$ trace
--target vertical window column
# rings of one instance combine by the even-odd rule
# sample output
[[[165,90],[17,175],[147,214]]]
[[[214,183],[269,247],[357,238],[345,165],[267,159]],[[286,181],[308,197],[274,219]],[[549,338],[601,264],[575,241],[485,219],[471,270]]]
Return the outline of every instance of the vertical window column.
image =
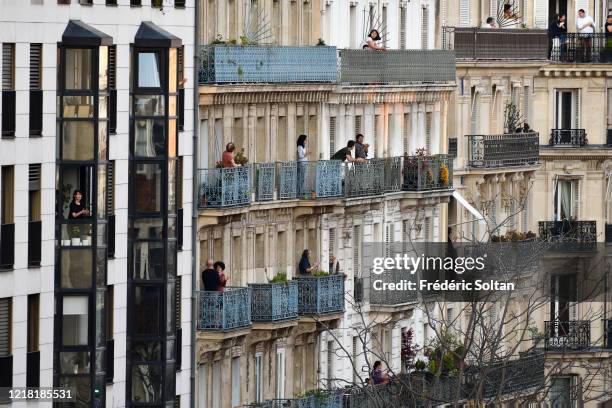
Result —
[[[28,220],[28,267],[36,267],[40,266],[41,260],[41,234],[42,230],[41,209],[41,164],[29,164],[29,206],[28,211],[29,215]]]
[[[2,166],[0,173],[0,269],[12,269],[14,262],[15,233],[14,214],[14,200],[15,196],[14,173],[14,166]]]
[[[0,298],[0,387],[12,387],[13,381],[13,361],[11,340],[12,330],[12,298]],[[5,401],[0,400],[0,404]]]
[[[43,112],[43,101],[42,78],[42,54],[43,46],[39,43],[30,44],[30,78],[29,85],[30,89],[29,96],[29,136],[39,136],[42,134]]]
[[[11,138],[15,137],[16,123],[16,101],[15,78],[15,43],[2,43],[2,107],[1,136],[4,138]]]
[[[27,353],[26,376],[26,387],[40,387],[40,363],[39,340],[40,301],[40,294],[29,294],[27,300],[28,304],[27,317]]]

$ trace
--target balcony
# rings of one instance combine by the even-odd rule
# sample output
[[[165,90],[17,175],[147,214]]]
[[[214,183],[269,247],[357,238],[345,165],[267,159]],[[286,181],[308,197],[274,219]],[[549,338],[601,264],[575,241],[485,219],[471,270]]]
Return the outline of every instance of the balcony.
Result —
[[[337,79],[337,52],[335,47],[321,46],[250,46],[228,45],[212,45],[202,47],[200,56],[202,63],[199,75],[199,81],[203,84],[260,83],[335,83]]]
[[[270,323],[281,322],[298,318],[298,284],[294,281],[289,282],[260,284],[249,284],[252,294],[251,302],[252,320],[255,323]]]
[[[451,189],[453,177],[452,175],[453,165],[453,158],[448,155],[435,155],[431,156],[405,156],[403,162],[403,183],[402,190],[407,191],[420,191],[444,189]]]
[[[344,313],[344,275],[328,275],[326,276],[301,276],[296,279],[298,286],[298,311],[299,315],[320,315]]]
[[[330,198],[350,198],[374,196],[398,191],[431,191],[452,188],[452,157],[447,155],[395,157],[368,160],[363,163],[343,163],[338,160],[326,160],[299,162],[255,163],[241,167],[231,168],[199,169],[200,194],[199,208],[228,208],[279,200],[316,200]]]
[[[343,395],[337,392],[331,392],[320,390],[310,391],[310,395],[306,396],[282,399],[278,399],[268,400],[257,403],[242,405],[243,408],[343,408]]]
[[[582,34],[580,33],[568,33],[563,36],[552,39],[550,60],[555,61],[569,63],[607,63],[612,62],[612,49],[606,47],[606,42],[605,33]]]
[[[468,148],[469,166],[476,168],[491,168],[534,165],[538,163],[539,155],[539,134],[535,132],[528,133],[517,133],[494,135],[468,135]]]
[[[418,291],[400,290],[374,290],[374,282],[380,280],[381,284],[390,283],[399,283],[403,280],[410,279],[411,275],[403,271],[390,270],[392,271],[387,271],[380,275],[371,275],[371,285],[369,289],[370,293],[370,304],[386,308],[394,308],[418,301]]]
[[[454,50],[457,59],[503,59],[544,60],[548,59],[549,37],[546,30],[517,29],[487,29],[468,27],[443,27],[443,49]]]
[[[549,146],[572,147],[582,147],[587,145],[588,141],[586,135],[585,129],[551,129],[551,133],[549,141]]]
[[[371,50],[353,49],[344,49],[339,51],[340,70],[340,82],[344,84],[390,84],[436,82],[455,82],[455,54],[447,50],[388,50],[384,52],[376,52]]]
[[[545,345],[545,350],[550,351],[581,350],[587,349],[591,346],[590,329],[590,321],[584,321],[545,321],[544,335]]]
[[[15,234],[15,224],[11,223],[12,224],[0,224],[0,270],[5,269],[12,269],[14,262]]]
[[[247,328],[251,326],[251,289],[243,287],[228,287],[222,292],[202,291],[198,292],[198,314],[197,329],[201,331],[217,331],[224,332],[243,328]]]
[[[550,246],[548,249],[556,251],[580,251],[584,250],[589,251],[595,249],[597,238],[596,221],[577,221],[565,220],[563,221],[539,221],[538,226],[540,239],[546,241]]]

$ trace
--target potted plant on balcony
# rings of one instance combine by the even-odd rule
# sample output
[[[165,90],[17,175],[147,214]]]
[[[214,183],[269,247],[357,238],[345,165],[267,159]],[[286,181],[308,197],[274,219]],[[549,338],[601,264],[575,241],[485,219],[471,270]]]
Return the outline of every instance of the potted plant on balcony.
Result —
[[[245,150],[246,149],[242,148],[235,154],[234,160],[236,164],[243,166],[245,166],[249,161],[245,154]]]
[[[449,182],[449,171],[448,166],[444,163],[443,162],[440,166],[439,179],[440,184],[445,187],[448,186]]]

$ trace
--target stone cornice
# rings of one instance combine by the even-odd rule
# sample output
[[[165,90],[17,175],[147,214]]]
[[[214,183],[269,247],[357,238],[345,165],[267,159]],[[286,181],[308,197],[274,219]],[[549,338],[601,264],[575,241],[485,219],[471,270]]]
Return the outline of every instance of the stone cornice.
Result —
[[[355,86],[347,87],[343,87],[330,95],[330,103],[347,104],[395,103],[416,103],[435,102],[443,100],[448,101],[455,89],[455,84],[449,85],[437,85],[392,86],[369,86],[359,87]]]

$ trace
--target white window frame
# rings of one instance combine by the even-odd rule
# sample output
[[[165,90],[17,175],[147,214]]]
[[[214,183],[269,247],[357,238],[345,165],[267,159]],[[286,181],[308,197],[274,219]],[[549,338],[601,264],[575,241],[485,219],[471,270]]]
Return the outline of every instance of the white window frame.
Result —
[[[286,371],[286,367],[285,348],[277,348],[276,353],[276,399],[285,399],[285,385]]]
[[[254,370],[255,377],[255,402],[260,403],[263,399],[263,352],[255,352],[255,372]]]

